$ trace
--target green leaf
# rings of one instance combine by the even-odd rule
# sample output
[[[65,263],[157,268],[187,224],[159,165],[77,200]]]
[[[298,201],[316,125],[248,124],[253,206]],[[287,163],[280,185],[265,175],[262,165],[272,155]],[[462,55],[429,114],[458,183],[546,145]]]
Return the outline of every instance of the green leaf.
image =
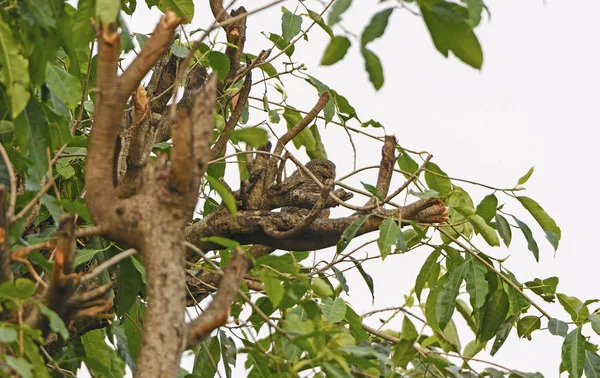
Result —
[[[311,280],[311,288],[315,293],[318,296],[322,298],[327,298],[332,296],[335,294],[331,286],[328,281],[322,278],[316,277]]]
[[[103,250],[89,249],[84,249],[80,250],[77,250],[76,253],[74,264],[76,267],[89,261],[94,258],[94,257],[97,253],[102,251]]]
[[[237,143],[238,141],[242,141],[255,148],[259,148],[265,146],[268,142],[268,135],[267,131],[261,128],[255,127],[250,127],[246,128],[238,129],[232,131],[230,136],[232,143]]]
[[[322,158],[327,159],[327,153],[324,145],[322,142],[321,136],[318,128],[316,124],[315,124],[309,128],[309,129],[315,141],[315,148],[312,150],[307,150],[306,152],[310,159]]]
[[[426,165],[425,180],[429,188],[435,190],[445,196],[449,195],[452,190],[452,185],[445,172],[440,169],[435,163],[429,162]]]
[[[402,337],[392,348],[392,361],[395,366],[403,368],[406,368],[407,366],[413,359],[416,356],[417,352],[414,347],[414,340],[407,339]]]
[[[517,324],[517,333],[519,337],[524,337],[531,341],[531,334],[532,332],[541,328],[541,321],[539,317],[535,316],[527,316],[520,319]]]
[[[59,335],[65,342],[69,340],[69,332],[64,322],[57,313],[50,309],[40,302],[36,302],[36,304],[42,314],[48,319],[48,323],[51,330]]]
[[[492,348],[489,355],[494,356],[504,343],[508,337],[512,329],[514,324],[518,317],[518,315],[513,315],[507,319],[501,324],[496,333],[496,337],[493,344]]]
[[[509,307],[509,301],[508,296],[500,285],[488,301],[484,307],[484,313],[480,329],[481,329],[480,341],[487,341],[493,338],[496,334],[500,327],[504,322],[508,313]]]
[[[490,226],[486,222],[482,217],[477,214],[473,214],[467,217],[469,221],[473,226],[475,231],[481,235],[490,246],[500,246],[500,242],[497,234],[495,230]]]
[[[194,13],[195,9],[193,0],[162,0],[158,2],[158,7],[164,14],[168,8],[169,9],[175,12],[178,17],[185,18],[185,23],[190,23],[194,17]]]
[[[326,24],[320,14],[309,9],[308,8],[308,13],[310,18],[318,24],[329,36],[333,38],[334,36],[333,32],[330,26]]]
[[[290,42],[293,38],[301,32],[302,18],[301,16],[292,13],[283,8],[284,9],[282,17],[282,24],[281,26],[283,39],[286,44]]]
[[[483,53],[479,42],[471,27],[468,22],[468,11],[463,7],[457,4],[443,1],[428,3],[421,3],[420,6],[423,18],[432,38],[436,49],[446,57],[448,57],[448,52],[452,51],[454,55],[465,63],[477,69],[481,68],[483,61]]]
[[[395,244],[399,237],[401,232],[395,220],[389,219],[384,219],[379,227],[380,232],[379,237],[377,242],[381,255],[383,261],[391,251],[391,246]],[[363,186],[365,185],[363,182]]]
[[[101,330],[97,329],[88,332],[81,336],[80,339],[84,349],[86,357],[83,360],[91,371],[94,376],[97,374],[112,377],[121,377],[125,375],[125,363],[120,359],[115,350],[109,347],[105,340],[106,334]]]
[[[343,59],[351,45],[351,43],[349,39],[343,36],[335,36],[331,38],[330,42],[327,47],[321,60],[321,65],[328,66],[333,64]]]
[[[177,44],[172,44],[170,47],[170,52],[174,55],[179,58],[185,58],[189,51],[190,50],[185,47]]]
[[[496,214],[495,218],[496,228],[506,247],[509,247],[512,237],[512,233],[511,228],[507,221],[502,215],[498,214]]]
[[[582,322],[587,320],[589,316],[589,309],[587,314],[585,313],[587,309],[584,305],[578,298],[569,296],[564,294],[558,293],[557,296],[559,302],[565,310],[571,317],[573,321],[577,323]]]
[[[407,173],[402,173],[407,179],[418,170],[419,165],[413,160],[409,153],[404,150],[401,150],[401,154],[398,156],[397,161],[399,169]]]
[[[378,90],[383,86],[384,82],[384,77],[382,64],[376,54],[375,54],[364,46],[361,50],[362,55],[365,61],[365,69],[368,73],[370,82],[371,82],[376,90]]]
[[[374,303],[374,282],[371,276],[367,273],[366,272],[362,266],[362,263],[357,261],[356,259],[351,256],[348,257],[352,260],[352,261],[362,277],[367,285],[369,289],[372,296],[372,300]]]
[[[116,21],[120,8],[120,0],[96,0],[96,12],[101,22],[108,24]]]
[[[216,336],[202,342],[197,348],[192,373],[195,378],[211,378],[215,376],[219,362],[221,357],[220,352],[220,345],[219,340]]]
[[[14,120],[23,110],[29,101],[30,94],[27,88],[30,81],[28,66],[28,61],[21,53],[19,43],[14,39],[12,27],[5,22],[3,18],[0,18],[0,64],[2,67],[0,74],[1,82],[5,85],[9,98],[11,109],[11,116]]]
[[[561,359],[563,365],[571,378],[580,378],[583,373],[585,361],[585,338],[582,334],[581,326],[572,331],[566,336],[562,346]]]
[[[489,290],[489,285],[486,279],[487,269],[483,264],[473,258],[467,261],[469,265],[469,269],[466,276],[467,292],[469,293],[471,305],[475,311],[482,307],[485,303]]]
[[[81,98],[82,89],[81,84],[78,78],[65,71],[63,68],[55,64],[48,64],[46,74],[46,83],[51,92],[70,109],[74,109],[78,105]]]
[[[363,48],[369,43],[382,36],[383,35],[388,24],[389,18],[395,8],[389,8],[375,14],[370,21],[370,22],[364,30],[361,37],[361,44]]]
[[[19,359],[8,355],[4,357],[6,364],[16,372],[18,373],[20,377],[25,378],[33,378],[31,371],[33,367],[30,363],[23,359]]]
[[[377,188],[370,184],[365,183],[361,181],[361,183],[365,190],[377,197],[378,199],[383,200],[383,199],[382,195],[378,192]]]
[[[236,200],[230,192],[228,188],[217,179],[211,176],[207,175],[206,174],[206,178],[210,185],[219,195],[222,199],[225,205],[234,218],[238,217],[237,216],[237,207]]]
[[[525,175],[521,177],[518,181],[518,185],[522,185],[526,183],[534,172],[534,167],[531,167]]]
[[[410,194],[418,198],[422,199],[439,198],[441,194],[434,190],[426,190],[422,192],[417,192],[413,190],[409,190],[409,194]]]
[[[591,314],[590,313],[589,319],[591,323],[592,328],[594,331],[595,332],[600,335],[600,313],[596,312]]]
[[[338,0],[334,1],[328,16],[328,20],[327,22],[331,27],[341,20],[341,16],[350,6],[353,0]]]
[[[30,297],[34,294],[36,290],[36,286],[34,282],[28,279],[24,278],[18,278],[14,281],[8,281],[0,284],[0,298],[15,298],[26,299]]]
[[[496,214],[496,210],[498,205],[498,199],[494,194],[490,194],[484,198],[476,208],[476,213],[484,219],[486,223],[490,223]]]
[[[118,280],[119,284],[116,296],[117,309],[116,313],[118,317],[120,317],[129,312],[130,308],[136,303],[136,299],[142,287],[142,281],[140,275],[135,267],[133,262],[135,259],[132,257],[125,259],[119,263]]]
[[[264,285],[265,290],[275,309],[279,304],[284,295],[284,288],[274,272],[269,269],[263,269],[260,273],[260,278]]]
[[[336,255],[340,253],[347,247],[350,242],[356,235],[364,223],[369,217],[371,215],[365,215],[358,218],[345,229],[341,236],[336,245]]]
[[[207,242],[215,243],[220,245],[226,248],[235,248],[240,245],[237,241],[223,237],[217,236],[212,236],[204,238],[200,240]]]
[[[275,110],[269,110],[268,114],[269,120],[269,122],[274,123],[278,123],[280,122],[280,118],[279,113]]]
[[[520,196],[516,198],[521,202],[521,203],[531,214],[541,227],[544,231],[549,231],[555,234],[559,241],[561,237],[561,232],[560,228],[556,225],[555,221],[550,217],[538,203],[529,197]]]
[[[567,323],[555,318],[553,318],[549,320],[548,325],[548,329],[551,334],[563,337],[567,335],[568,331],[568,327]]]
[[[469,18],[468,22],[471,27],[475,27],[479,25],[481,18],[481,13],[484,7],[483,0],[466,0],[466,2]]]
[[[15,127],[13,123],[13,122],[6,120],[0,120],[0,134],[5,134],[12,133],[15,131]]]
[[[325,120],[325,126],[332,120],[335,113],[335,105],[334,101],[333,96],[329,93],[329,97],[327,102],[323,109],[323,116]],[[319,96],[322,96],[325,92],[331,92],[329,87],[316,78],[310,75],[307,75],[308,79],[307,79],[310,84],[317,89]],[[314,145],[311,149],[315,149]]]
[[[597,354],[586,350],[585,359],[585,364],[584,368],[585,372],[587,378],[600,378],[600,356]]]
[[[436,270],[436,264],[438,273],[439,273],[439,263],[437,260],[441,254],[441,250],[437,247],[426,259],[417,276],[414,288],[417,298],[420,302],[420,298],[423,288],[424,288],[430,274]]]
[[[539,262],[539,249],[537,243],[533,237],[533,235],[530,229],[526,224],[515,217],[513,215],[513,219],[517,222],[518,227],[520,228],[528,243],[528,248],[534,255],[535,259]]]
[[[316,142],[310,130],[304,128],[299,134],[294,137],[292,141],[297,149],[300,149],[303,145],[308,151],[315,150]],[[300,122],[301,122],[302,118],[301,114],[297,110],[286,107],[282,115],[286,122],[288,130],[291,129]]]
[[[222,83],[229,73],[230,67],[230,62],[228,57],[223,53],[216,51],[211,51],[208,55],[208,59],[210,66],[213,70],[217,72],[218,78]]]
[[[443,286],[438,295],[436,305],[436,315],[437,323],[442,331],[449,323],[455,308],[456,299],[458,295],[459,289],[469,269],[469,263],[465,262],[456,267],[447,274],[447,278],[444,283]]]
[[[331,298],[325,298],[322,303],[321,310],[328,322],[332,323],[336,323],[340,322],[344,319],[346,312],[346,304],[344,300],[340,298],[335,298],[335,301]]]
[[[18,333],[15,329],[2,326],[4,327],[0,327],[0,342],[7,344],[11,343],[17,340],[18,334]]]

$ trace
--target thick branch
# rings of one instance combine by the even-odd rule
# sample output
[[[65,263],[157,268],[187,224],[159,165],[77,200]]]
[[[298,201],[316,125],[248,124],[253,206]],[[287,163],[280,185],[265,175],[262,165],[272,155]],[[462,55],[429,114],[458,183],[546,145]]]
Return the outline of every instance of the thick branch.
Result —
[[[248,262],[242,249],[239,246],[224,272],[223,278],[220,281],[219,291],[206,310],[195,320],[188,324],[187,329],[187,349],[196,345],[214,329],[225,324],[229,316],[230,307],[238,292],[242,280],[247,270]]]
[[[186,228],[186,240],[206,251],[220,248],[219,246],[204,242],[200,239],[210,236],[224,236],[238,241],[243,244],[260,244],[279,249],[290,250],[316,250],[325,248],[335,245],[346,228],[366,213],[356,213],[348,217],[333,219],[317,219],[302,232],[289,238],[280,240],[269,235],[274,231],[284,231],[292,229],[298,224],[302,222],[302,217],[288,213],[272,212],[259,210],[255,211],[239,211],[235,219],[226,210],[222,209],[214,212],[202,220]],[[405,221],[412,220],[424,223],[439,223],[447,220],[447,210],[443,203],[437,199],[418,200],[410,205],[397,209],[376,211],[363,225],[356,235],[360,235],[377,230],[383,219],[388,218],[400,219]]]
[[[280,231],[276,230],[268,234],[277,239],[283,239],[290,238],[300,233],[308,228],[316,219],[321,213],[324,208],[326,202],[331,191],[333,187],[333,180],[329,179],[321,190],[320,197],[311,210],[308,216],[303,219],[302,222],[297,225],[293,228],[289,230],[285,231]]]
[[[7,244],[8,232],[9,225],[6,212],[7,188],[2,184],[0,184],[0,284],[14,279],[10,264],[11,259]],[[13,197],[17,193],[12,193]],[[9,169],[12,169],[9,164]]]
[[[122,89],[122,95],[128,96],[138,86],[140,82],[167,48],[169,44],[173,39],[174,33],[181,21],[172,11],[167,11],[158,24],[153,33],[151,38],[145,43],[140,53],[133,62],[126,70],[123,74],[120,80],[120,85]]]
[[[376,188],[378,193],[384,198],[387,196],[394,168],[395,160],[395,156],[396,138],[393,136],[386,136],[382,150],[382,157],[380,165]],[[377,197],[373,196],[366,205],[372,205],[377,203]]]
[[[221,134],[211,149],[211,160],[216,158],[225,151],[226,145],[229,140],[231,133],[237,124],[246,105],[252,84],[252,77],[251,72],[249,72],[238,94],[238,98],[234,108],[230,117],[222,131]]]

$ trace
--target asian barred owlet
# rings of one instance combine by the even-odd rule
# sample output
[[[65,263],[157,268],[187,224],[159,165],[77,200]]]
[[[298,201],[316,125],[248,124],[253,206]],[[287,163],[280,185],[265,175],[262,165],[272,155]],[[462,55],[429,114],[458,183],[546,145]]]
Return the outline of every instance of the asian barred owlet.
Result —
[[[288,190],[297,191],[303,193],[308,193],[320,194],[321,190],[311,177],[306,174],[301,169],[297,169],[292,174],[292,175],[285,179],[282,185],[283,190]],[[322,184],[328,179],[335,180],[335,172],[336,166],[332,161],[321,158],[317,158],[308,162],[305,166]],[[306,216],[310,213],[310,209],[309,209],[288,206],[281,209],[282,212],[295,214],[297,215]],[[326,218],[329,216],[329,209],[324,209],[319,217]]]

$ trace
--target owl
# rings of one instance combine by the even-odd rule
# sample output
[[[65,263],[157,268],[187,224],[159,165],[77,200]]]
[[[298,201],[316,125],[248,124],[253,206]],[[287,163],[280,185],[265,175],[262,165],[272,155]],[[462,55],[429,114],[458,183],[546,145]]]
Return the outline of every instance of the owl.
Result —
[[[305,174],[303,170],[297,168],[282,184],[283,190],[289,190],[305,192],[311,192],[317,194],[321,194],[321,190],[318,185],[314,182],[312,178]],[[336,167],[334,163],[329,160],[321,158],[317,158],[310,161],[306,164],[306,168],[323,184],[328,179],[335,180],[335,171]],[[310,212],[310,209],[299,208],[288,206],[282,208],[281,211],[287,213],[291,213],[303,216],[307,216]],[[323,218],[328,218],[329,214],[329,209],[324,209],[320,215]]]

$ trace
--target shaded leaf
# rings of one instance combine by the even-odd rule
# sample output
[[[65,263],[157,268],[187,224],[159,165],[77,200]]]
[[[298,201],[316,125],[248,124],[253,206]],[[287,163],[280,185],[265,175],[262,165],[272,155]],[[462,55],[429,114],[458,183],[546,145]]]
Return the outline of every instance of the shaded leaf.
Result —
[[[383,261],[391,251],[391,246],[395,244],[398,239],[401,232],[395,220],[389,219],[384,219],[379,227],[380,232],[379,237],[377,242],[381,255]]]
[[[513,216],[513,218],[517,223],[518,227],[520,228],[526,239],[528,243],[528,248],[533,254],[537,262],[538,260],[539,263],[539,249],[537,243],[533,237],[533,235],[531,231],[527,225],[523,222]]]
[[[21,53],[17,40],[14,39],[12,28],[5,22],[3,18],[0,18],[0,64],[2,68],[0,76],[3,84],[6,86],[11,108],[11,116],[14,120],[23,110],[29,101],[30,94],[27,88],[30,82],[28,67],[28,61]]]
[[[476,208],[476,213],[484,219],[487,224],[493,219],[496,214],[496,209],[498,205],[498,199],[494,194],[490,194],[485,197]]]
[[[367,273],[366,272],[362,266],[362,263],[357,261],[356,259],[351,256],[348,257],[352,260],[352,261],[362,277],[367,285],[371,293],[372,297],[372,301],[374,302],[374,283],[372,277]]]
[[[571,378],[578,378],[582,376],[585,362],[585,338],[582,334],[581,327],[577,327],[566,336],[562,346],[561,359],[562,363],[569,374]]]
[[[455,308],[455,304],[461,284],[467,273],[469,268],[468,262],[465,262],[455,268],[447,274],[447,278],[442,287],[438,295],[436,305],[436,313],[437,323],[442,331],[450,321]]]
[[[265,290],[274,307],[277,307],[284,295],[284,288],[281,283],[281,282],[274,272],[269,269],[263,269],[260,273],[260,278],[264,285]]]
[[[495,218],[496,228],[505,245],[509,247],[512,237],[511,227],[510,226],[507,221],[502,215],[498,214],[496,214]]]
[[[437,260],[439,258],[441,251],[439,248],[436,248],[426,259],[417,276],[414,288],[417,298],[420,302],[420,297],[423,289],[426,283],[431,272],[435,270],[434,266],[438,265],[437,270],[439,274],[439,263]]]
[[[564,322],[558,319],[554,318],[553,318],[549,320],[548,325],[548,329],[551,334],[559,336],[566,336],[568,332],[568,325]]]
[[[486,279],[487,269],[483,264],[473,258],[468,260],[469,268],[466,277],[467,292],[469,293],[471,306],[476,310],[482,307],[485,303],[489,290],[489,285]]]
[[[371,215],[364,215],[357,219],[345,229],[341,236],[336,245],[336,255],[342,252],[356,235],[364,223],[369,217]]]
[[[487,341],[494,337],[502,324],[503,324],[507,316],[510,304],[506,293],[501,286],[500,286],[494,293],[483,308],[484,309],[484,313],[480,329],[481,329],[480,341]]]
[[[230,192],[228,188],[218,180],[213,177],[209,175],[205,175],[206,178],[210,185],[219,195],[222,199],[225,205],[234,218],[237,217],[237,206],[236,201],[234,197]]]

